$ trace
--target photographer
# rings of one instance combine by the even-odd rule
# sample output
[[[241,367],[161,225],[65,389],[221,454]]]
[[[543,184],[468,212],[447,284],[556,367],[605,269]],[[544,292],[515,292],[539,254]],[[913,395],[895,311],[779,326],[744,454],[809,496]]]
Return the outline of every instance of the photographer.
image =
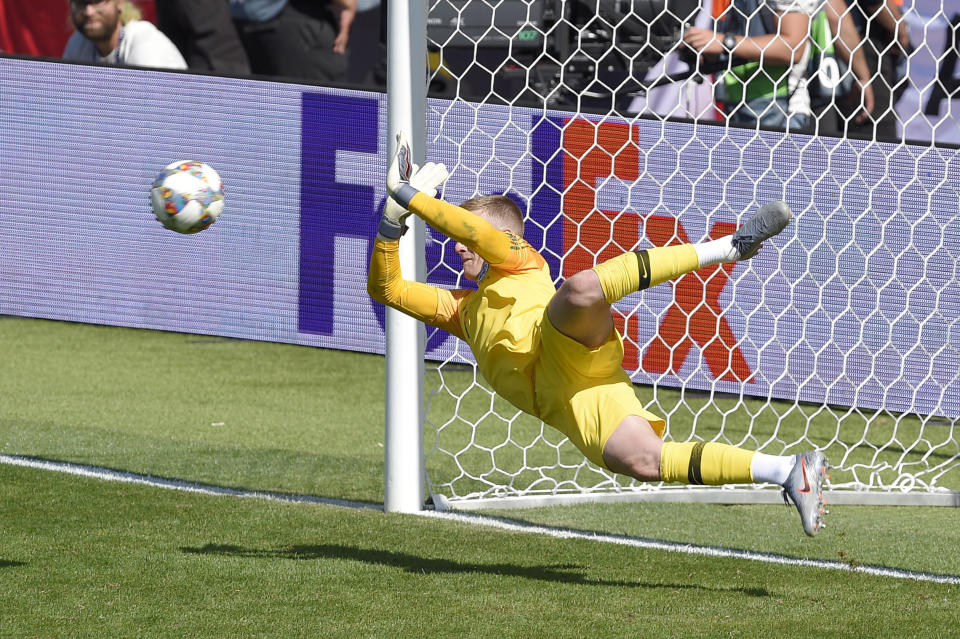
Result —
[[[806,86],[806,72],[809,53],[810,18],[818,7],[818,0],[731,0],[730,5],[716,21],[715,30],[691,27],[684,32],[683,41],[701,56],[715,60],[727,55],[730,63],[717,88],[717,97],[723,102],[729,123],[792,130],[807,128],[811,123],[810,99]]]
[[[908,85],[905,80],[907,60],[913,49],[906,20],[895,0],[829,0],[827,15],[832,31],[837,32],[844,21],[851,23],[855,50],[843,38],[839,42],[840,55],[858,55],[864,59],[862,63],[867,80],[858,82],[869,92],[869,102],[865,100],[862,105],[856,94],[852,100],[840,101],[826,109],[820,117],[821,132],[831,135],[849,135],[866,139],[898,140],[898,116],[895,106]]]

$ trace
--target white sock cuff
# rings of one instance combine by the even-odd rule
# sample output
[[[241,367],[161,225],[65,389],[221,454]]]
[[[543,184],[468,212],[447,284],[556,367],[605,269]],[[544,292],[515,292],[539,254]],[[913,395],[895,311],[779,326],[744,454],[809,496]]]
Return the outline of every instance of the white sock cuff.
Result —
[[[737,257],[737,253],[732,244],[731,236],[726,236],[715,240],[711,240],[699,243],[693,245],[698,257],[699,265],[701,267],[718,264],[726,262],[736,261]]]
[[[796,455],[782,456],[769,455],[757,452],[755,453],[751,462],[751,474],[755,483],[772,483],[782,485],[786,480],[796,463]]]

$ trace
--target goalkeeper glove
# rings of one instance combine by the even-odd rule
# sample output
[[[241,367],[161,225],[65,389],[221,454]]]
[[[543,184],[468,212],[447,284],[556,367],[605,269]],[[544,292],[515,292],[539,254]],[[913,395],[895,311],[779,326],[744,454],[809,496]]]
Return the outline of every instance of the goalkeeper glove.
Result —
[[[385,239],[398,240],[406,230],[405,220],[410,214],[406,208],[415,193],[422,192],[431,197],[435,197],[438,189],[450,176],[444,164],[429,162],[419,168],[413,163],[411,149],[402,130],[397,136],[397,152],[387,175],[387,183],[388,197],[378,231],[379,235]],[[399,200],[396,193],[401,190],[406,196]]]

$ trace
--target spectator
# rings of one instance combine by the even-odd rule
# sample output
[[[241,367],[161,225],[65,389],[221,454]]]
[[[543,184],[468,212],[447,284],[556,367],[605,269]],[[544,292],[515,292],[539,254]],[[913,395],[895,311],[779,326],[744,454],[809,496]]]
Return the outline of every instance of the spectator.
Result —
[[[851,68],[853,80],[849,95],[835,95],[827,102],[818,105],[815,99],[813,107],[819,123],[818,133],[825,135],[842,136],[851,120],[853,124],[860,124],[867,121],[875,107],[874,77],[867,60],[861,37],[847,4],[847,0],[826,0],[824,7],[826,19],[831,33],[835,39],[835,54]]]
[[[714,30],[691,27],[684,32],[683,41],[701,55],[709,58],[730,57],[730,69],[723,74],[718,90],[730,123],[790,129],[807,128],[811,122],[810,98],[806,86],[806,74],[809,51],[810,18],[819,6],[818,0],[731,0],[730,6],[717,19]]]
[[[163,0],[155,3],[158,27],[170,38],[183,54],[190,68],[228,74],[249,75],[250,67],[247,56],[231,18],[228,0]]]
[[[861,46],[870,75],[875,107],[871,113],[863,114],[858,103],[838,103],[836,111],[837,132],[870,139],[884,139],[893,140],[898,138],[896,104],[906,87],[905,76],[907,58],[913,50],[906,21],[895,0],[860,0],[848,3],[844,0],[831,0],[829,5],[838,5],[837,9],[828,10],[827,16],[835,33],[837,21],[845,14],[839,10],[845,10],[863,41]],[[842,55],[846,47],[842,37],[837,50]],[[830,126],[830,120],[825,120],[823,124]]]
[[[277,76],[309,80],[322,83],[346,83],[348,70],[347,49],[351,26],[357,11],[357,0],[230,0],[230,8],[254,74]]]
[[[176,46],[150,22],[142,20],[138,9],[124,0],[70,0],[71,19],[77,31],[68,40],[63,55],[63,59],[133,66],[186,69],[187,65]]]

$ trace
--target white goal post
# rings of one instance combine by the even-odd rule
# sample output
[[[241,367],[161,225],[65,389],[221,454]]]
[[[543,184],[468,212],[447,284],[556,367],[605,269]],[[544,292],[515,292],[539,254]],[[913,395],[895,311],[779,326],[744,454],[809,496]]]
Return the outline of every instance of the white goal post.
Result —
[[[709,30],[743,0],[605,0],[389,0],[389,138],[397,128],[413,128],[416,155],[446,163],[453,173],[442,194],[452,202],[492,193],[508,194],[526,211],[526,239],[546,257],[558,286],[563,278],[626,250],[711,238],[731,232],[764,200],[785,199],[795,211],[797,223],[749,262],[708,268],[620,301],[613,312],[627,349],[624,365],[642,402],[668,422],[667,438],[677,441],[720,441],[777,455],[822,448],[834,466],[827,499],[832,503],[960,505],[960,144],[957,32],[960,16],[947,0],[908,0],[893,24],[910,34],[910,47],[894,40],[884,46],[875,22],[856,43],[828,35],[842,64],[841,43],[863,53],[877,100],[868,134],[853,126],[859,111],[834,95],[815,105],[803,129],[736,123],[718,103],[727,74],[745,60],[722,55],[693,74],[681,38],[692,25]],[[635,482],[592,465],[557,431],[516,410],[489,390],[464,342],[428,326],[424,333],[388,319],[387,510],[418,509],[425,498],[437,508],[507,507],[606,500],[692,500],[717,503],[767,503],[781,500],[774,486],[689,487]],[[443,287],[466,287],[451,241],[421,226],[407,243],[426,267],[424,280]],[[418,103],[419,68],[430,97]],[[849,95],[850,105],[867,104],[866,91]],[[424,407],[396,403],[423,396]]]
[[[423,453],[424,329],[417,321],[389,307],[385,313],[386,367],[384,506],[387,512],[416,512],[422,508],[424,491]],[[396,153],[396,132],[406,130],[416,162],[422,164],[424,155],[426,92],[424,61],[426,57],[426,0],[393,0],[389,3],[388,74],[388,158]],[[403,271],[421,282],[425,277],[423,222],[412,217],[409,231],[400,243],[400,260]]]

